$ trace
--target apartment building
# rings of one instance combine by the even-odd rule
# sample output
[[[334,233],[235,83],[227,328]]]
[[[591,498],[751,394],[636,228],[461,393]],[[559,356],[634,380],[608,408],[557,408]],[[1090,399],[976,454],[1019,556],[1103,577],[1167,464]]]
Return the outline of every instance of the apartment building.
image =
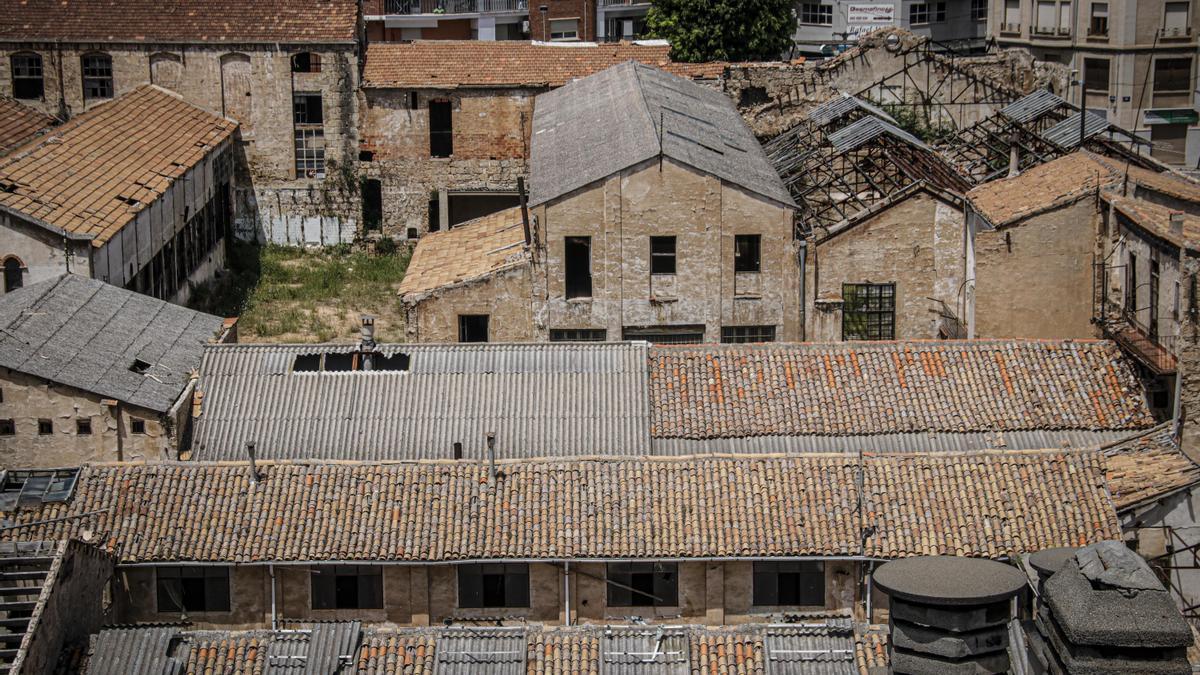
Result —
[[[590,41],[604,40],[605,31],[596,21],[605,20],[599,6],[627,6],[629,0],[364,0],[364,13],[367,40],[372,42],[450,39],[455,40],[480,40]],[[614,24],[620,32],[625,30],[626,25],[619,20]],[[637,37],[631,24],[627,38]],[[648,7],[650,2],[643,2],[638,7]]]
[[[1152,143],[1152,156],[1168,164],[1194,167],[1200,159],[1200,131],[1195,96],[1198,21],[1195,6],[1188,0],[1148,0],[1144,2],[1044,0],[1006,0],[992,3],[988,19],[988,37],[1000,48],[1022,48],[1039,60],[1066,65],[1083,88],[1075,84],[1067,99],[1077,105],[1086,90],[1085,106],[1120,126],[1146,136]]]
[[[857,3],[846,0],[800,0],[796,5],[797,28],[794,36],[795,50],[798,55],[829,56],[856,42],[858,36],[870,31],[888,27],[900,27],[914,34],[933,40],[939,49],[948,49],[960,52],[982,50],[986,33],[988,0],[884,0],[876,2]]]

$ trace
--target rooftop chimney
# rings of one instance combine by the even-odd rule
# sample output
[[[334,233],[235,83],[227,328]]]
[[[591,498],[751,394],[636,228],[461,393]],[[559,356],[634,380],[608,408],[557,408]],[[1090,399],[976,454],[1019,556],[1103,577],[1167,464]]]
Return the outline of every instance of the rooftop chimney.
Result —
[[[251,440],[246,442],[245,447],[249,462],[249,475],[251,484],[256,484],[259,480],[259,476],[256,464],[256,445],[255,441]]]
[[[364,351],[369,351],[374,349],[376,345],[374,337],[374,323],[375,317],[371,315],[363,314],[361,318],[360,348]]]
[[[1170,214],[1170,231],[1172,234],[1182,236],[1183,232],[1184,214],[1177,211]]]
[[[1009,137],[1010,147],[1009,164],[1007,176],[1011,178],[1019,175],[1019,156],[1018,137],[1015,131]]]
[[[495,450],[495,432],[487,432],[486,437],[486,442],[488,454],[489,466],[489,480],[490,484],[494,484],[496,479]]]

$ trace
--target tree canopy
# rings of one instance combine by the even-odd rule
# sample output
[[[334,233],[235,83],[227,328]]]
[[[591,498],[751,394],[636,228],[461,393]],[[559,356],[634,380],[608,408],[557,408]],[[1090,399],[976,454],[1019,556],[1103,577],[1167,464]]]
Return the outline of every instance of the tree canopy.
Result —
[[[672,60],[686,62],[775,60],[791,47],[796,24],[794,0],[656,0],[648,13],[647,23],[651,36],[670,41]]]

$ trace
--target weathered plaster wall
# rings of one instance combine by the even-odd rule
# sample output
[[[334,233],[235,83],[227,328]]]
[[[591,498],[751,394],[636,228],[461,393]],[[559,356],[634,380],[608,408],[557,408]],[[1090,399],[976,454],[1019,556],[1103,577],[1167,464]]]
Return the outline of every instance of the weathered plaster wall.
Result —
[[[14,256],[24,266],[23,285],[29,285],[55,277],[68,272],[92,277],[90,242],[64,239],[48,230],[0,211],[0,264]],[[0,282],[0,295],[5,291]]]
[[[998,230],[976,232],[975,336],[981,338],[1007,338],[1011,337],[1061,339],[1095,337],[1091,323],[1093,286],[1093,265],[1097,238],[1098,216],[1094,200],[1087,198],[1073,204],[1035,216]]]
[[[1139,510],[1121,513],[1122,527],[1125,537],[1136,540],[1138,553],[1148,559],[1160,558],[1160,562],[1171,569],[1164,569],[1170,584],[1173,595],[1182,609],[1200,604],[1200,570],[1193,567],[1194,559],[1187,547],[1200,545],[1200,524],[1195,516],[1200,509],[1200,490],[1192,488],[1168,496]]]
[[[959,295],[964,273],[964,234],[962,213],[959,207],[924,192],[917,192],[907,199],[866,219],[850,229],[823,240],[814,240],[808,247],[809,258],[806,267],[806,341],[836,341],[842,339],[842,303],[842,285],[846,283],[895,283],[895,339],[933,339],[939,337],[941,305],[930,298],[940,300],[957,316],[961,316]]]
[[[134,461],[158,461],[174,458],[183,428],[152,411],[121,404],[119,408],[102,404],[102,397],[6,369],[0,369],[0,386],[3,396],[0,406],[0,419],[12,419],[17,430],[14,436],[0,436],[0,450],[7,468],[77,466],[85,462]],[[77,433],[78,419],[90,419],[92,434],[83,436]],[[39,418],[52,421],[54,432],[48,435],[39,435]],[[136,418],[145,421],[145,434],[132,434],[131,421]]]
[[[483,280],[436,291],[411,306],[407,306],[406,333],[409,342],[457,342],[459,338],[458,316],[483,314],[489,316],[489,342],[528,342],[534,338],[531,303],[531,267],[527,265],[499,273]]]
[[[542,340],[555,328],[605,328],[610,339],[619,339],[623,327],[704,324],[706,341],[718,342],[722,325],[775,325],[778,340],[796,340],[799,335],[799,315],[797,247],[792,238],[792,215],[789,209],[672,161],[649,161],[534,209],[542,262],[535,270],[535,324]],[[564,239],[570,236],[591,236],[592,297],[565,299]],[[734,275],[734,235],[761,234],[761,273]],[[676,275],[650,275],[649,236],[676,235]]]

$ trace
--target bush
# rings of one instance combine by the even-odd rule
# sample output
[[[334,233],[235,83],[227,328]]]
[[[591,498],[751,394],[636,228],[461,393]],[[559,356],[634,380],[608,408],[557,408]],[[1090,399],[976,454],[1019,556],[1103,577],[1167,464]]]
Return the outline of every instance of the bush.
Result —
[[[377,241],[375,245],[375,252],[380,255],[389,256],[395,254],[398,248],[396,242],[390,237],[385,236]]]

